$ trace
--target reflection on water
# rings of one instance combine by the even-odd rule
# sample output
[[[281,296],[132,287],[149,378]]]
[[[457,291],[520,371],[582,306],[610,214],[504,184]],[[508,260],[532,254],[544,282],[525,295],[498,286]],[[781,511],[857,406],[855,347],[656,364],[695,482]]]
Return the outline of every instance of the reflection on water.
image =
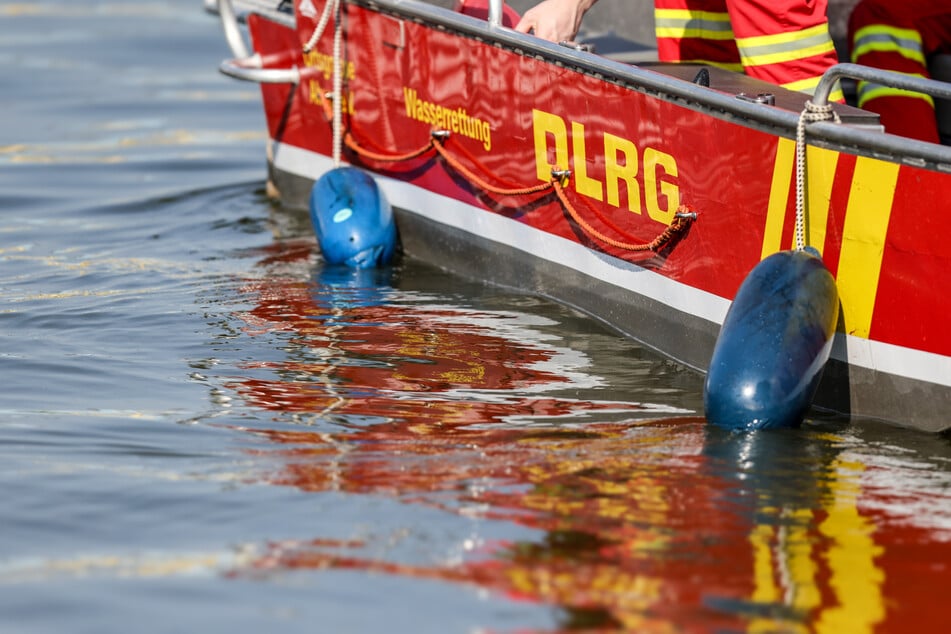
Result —
[[[4,61],[4,116],[0,118],[0,372],[0,489],[4,494],[0,543],[0,632],[433,632],[655,631],[660,632],[951,632],[944,601],[951,539],[951,447],[946,439],[879,427],[813,421],[800,431],[737,436],[707,428],[700,416],[702,378],[605,331],[590,320],[535,298],[471,284],[410,261],[362,276],[320,268],[308,217],[276,209],[264,196],[263,126],[257,88],[218,76],[217,65],[229,53],[218,25],[195,0],[140,2],[42,0],[0,4],[0,61]]]
[[[672,413],[677,408],[614,402],[602,403],[547,396],[546,392],[596,388],[602,380],[586,372],[587,359],[580,353],[548,343],[556,337],[533,328],[552,322],[526,313],[474,310],[439,305],[416,293],[399,293],[388,284],[398,272],[387,269],[379,271],[323,270],[315,281],[266,277],[243,290],[256,295],[256,307],[241,315],[251,335],[279,331],[289,334],[280,341],[287,358],[274,362],[250,362],[243,368],[268,372],[261,378],[248,378],[232,386],[252,406],[299,413],[318,421],[333,421],[343,425],[410,421],[416,430],[488,423],[504,420],[528,424],[532,421],[605,410]]]
[[[358,273],[323,268],[299,226],[252,194],[225,190],[148,206],[183,223],[159,251],[170,263],[184,262],[192,231],[227,244],[202,253],[203,278],[189,265],[122,269],[115,279],[146,286],[125,310],[97,317],[131,340],[129,349],[109,330],[87,344],[68,336],[89,325],[89,316],[55,332],[78,351],[101,349],[124,354],[116,368],[100,363],[98,380],[122,386],[124,395],[82,406],[87,380],[74,371],[37,374],[24,362],[30,354],[52,364],[51,352],[19,346],[18,387],[51,375],[72,388],[44,406],[17,406],[0,431],[4,456],[10,525],[0,536],[0,586],[41,615],[48,588],[65,586],[107,602],[116,581],[172,585],[164,594],[124,586],[123,601],[164,613],[189,586],[216,616],[236,603],[277,602],[305,613],[349,622],[374,613],[385,623],[405,613],[427,618],[434,631],[859,632],[943,632],[951,624],[943,603],[951,544],[951,449],[947,440],[884,428],[812,421],[801,430],[734,434],[707,426],[697,411],[700,381],[566,310],[450,278],[410,260],[385,270]],[[140,342],[157,333],[168,336],[155,350],[168,354],[135,380],[125,375]],[[98,246],[95,226],[81,240],[84,258],[100,268],[116,261],[115,252]],[[110,236],[156,229],[133,209],[117,215]],[[230,222],[191,213],[212,205],[225,217],[231,205],[254,210]],[[35,275],[15,286],[25,296],[58,289]],[[198,304],[204,329],[166,307],[183,302]],[[449,588],[472,599],[462,614],[438,601]],[[86,302],[107,300],[61,293],[60,319]],[[39,312],[27,306],[6,319],[35,324]],[[27,269],[37,263],[12,249],[6,263]],[[136,261],[151,262],[148,250],[128,246]],[[377,603],[383,590],[396,607]],[[202,404],[188,405],[197,390]]]
[[[244,289],[255,297],[254,307],[241,316],[253,336],[282,332],[284,360],[245,365],[252,373],[228,385],[251,407],[294,414],[299,428],[252,427],[246,431],[275,443],[273,449],[255,450],[281,465],[265,481],[313,493],[330,491],[395,498],[405,503],[534,529],[538,539],[496,542],[468,539],[460,559],[432,564],[375,557],[363,541],[342,543],[318,535],[270,545],[236,576],[292,569],[350,569],[473,585],[500,596],[552,606],[562,613],[559,630],[628,628],[633,631],[789,631],[842,632],[905,631],[915,623],[928,630],[948,618],[938,597],[951,551],[951,519],[946,490],[937,506],[933,484],[897,478],[885,488],[874,484],[884,466],[893,474],[917,469],[908,463],[880,465],[848,431],[823,428],[737,435],[706,426],[703,420],[662,405],[565,397],[571,390],[593,392],[600,379],[588,373],[584,356],[559,348],[526,314],[479,311],[414,303],[392,285],[397,272],[320,271],[318,281],[266,275]],[[292,249],[266,257],[263,267],[285,267],[303,254]],[[922,507],[923,516],[896,515],[888,500],[902,496],[902,508]],[[951,481],[944,465],[933,477],[948,485]]]

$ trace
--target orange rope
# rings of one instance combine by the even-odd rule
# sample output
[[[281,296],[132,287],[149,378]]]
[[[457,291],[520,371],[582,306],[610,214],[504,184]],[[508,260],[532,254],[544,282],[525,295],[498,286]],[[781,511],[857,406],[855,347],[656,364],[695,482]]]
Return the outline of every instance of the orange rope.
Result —
[[[479,176],[450,154],[443,144],[442,136],[438,132],[434,132],[429,143],[421,148],[401,155],[381,155],[360,147],[349,132],[345,137],[348,146],[361,156],[384,162],[393,162],[417,157],[432,148],[446,161],[448,165],[482,190],[498,195],[509,196],[529,195],[553,189],[567,212],[571,217],[587,234],[612,247],[633,252],[656,252],[687,228],[696,215],[687,205],[680,205],[671,223],[664,231],[651,241],[646,243],[636,243],[614,239],[600,232],[584,219],[568,199],[562,180],[571,174],[561,173],[553,174],[551,181],[533,186],[514,188],[504,188],[495,186]],[[632,240],[629,236],[604,217],[599,211],[589,208],[601,222],[628,240]]]
[[[455,170],[460,173],[470,181],[485,191],[499,195],[513,196],[534,194],[551,189],[553,186],[552,182],[544,183],[535,186],[516,188],[501,188],[492,185],[477,175],[467,168],[450,154],[448,153],[441,140],[435,140],[433,146],[443,159]]]
[[[651,242],[637,244],[616,240],[600,232],[584,220],[567,198],[564,187],[560,181],[553,178],[552,182],[556,193],[566,210],[575,222],[587,233],[598,240],[616,248],[634,252],[652,251],[656,252],[666,244],[676,235],[684,231],[695,218],[697,214],[688,206],[683,204],[678,208],[670,225]],[[598,214],[602,221],[619,233],[623,233]]]
[[[344,138],[347,147],[363,158],[367,158],[379,162],[397,162],[409,160],[420,156],[424,154],[434,147],[435,143],[432,139],[425,145],[415,150],[403,154],[389,155],[380,154],[367,149],[360,146],[353,137],[351,133],[347,131]]]
[[[332,122],[332,107],[331,100],[326,97],[325,93],[321,90],[319,90],[317,95],[320,101],[320,104],[324,112],[325,120]],[[314,80],[311,85],[316,85],[319,89],[319,84]]]
[[[588,206],[589,210],[605,225],[626,239],[617,240],[600,232],[584,219],[567,197],[563,182],[570,178],[570,172],[553,173],[549,182],[527,187],[505,188],[493,185],[473,172],[452,155],[444,146],[444,139],[449,134],[443,131],[433,131],[428,143],[415,150],[400,154],[383,154],[361,147],[348,129],[344,136],[344,143],[359,156],[378,162],[399,162],[418,158],[433,148],[449,166],[483,191],[502,196],[518,196],[535,194],[553,189],[566,211],[580,228],[594,238],[612,247],[633,252],[656,252],[687,228],[697,216],[687,205],[680,205],[670,225],[652,241],[645,243],[631,243],[632,238],[612,223],[597,210]],[[331,111],[330,102],[321,91],[318,96],[326,117]]]

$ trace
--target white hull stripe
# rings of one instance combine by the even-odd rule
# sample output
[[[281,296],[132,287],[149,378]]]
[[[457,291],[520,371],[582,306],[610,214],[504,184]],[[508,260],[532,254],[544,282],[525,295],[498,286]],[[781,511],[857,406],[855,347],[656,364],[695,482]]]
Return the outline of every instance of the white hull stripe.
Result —
[[[414,213],[424,208],[426,218],[460,230],[575,270],[583,274],[656,301],[682,312],[721,325],[730,304],[729,300],[669,279],[659,274],[593,251],[573,241],[546,233],[521,223],[405,182],[379,175],[374,175],[392,205]],[[929,383],[951,386],[951,357],[874,341],[840,333],[836,337],[830,357],[852,365]],[[277,169],[313,180],[334,167],[330,157],[271,140],[273,161]]]

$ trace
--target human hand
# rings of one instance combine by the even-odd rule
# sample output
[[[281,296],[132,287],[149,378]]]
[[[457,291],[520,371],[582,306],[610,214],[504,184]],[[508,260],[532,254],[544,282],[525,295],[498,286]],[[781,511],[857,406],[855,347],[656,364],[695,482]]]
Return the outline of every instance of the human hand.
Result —
[[[579,29],[584,15],[597,0],[544,0],[524,13],[519,23],[515,26],[515,30],[522,33],[534,32],[537,37],[554,42],[569,41],[573,40]]]

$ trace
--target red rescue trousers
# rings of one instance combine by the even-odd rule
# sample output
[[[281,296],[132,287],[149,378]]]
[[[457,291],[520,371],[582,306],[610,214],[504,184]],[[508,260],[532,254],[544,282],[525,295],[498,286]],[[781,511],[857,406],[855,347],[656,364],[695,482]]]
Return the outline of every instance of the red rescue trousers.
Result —
[[[855,63],[929,78],[928,62],[933,54],[951,52],[951,4],[945,0],[863,0],[854,7],[849,19],[848,36],[851,60]],[[869,82],[858,82],[858,106],[879,114],[886,131],[897,135],[934,142],[940,142],[933,101],[930,96],[900,90]]]
[[[655,22],[659,60],[704,63],[743,72],[750,76],[793,90],[812,94],[824,72],[838,61],[829,31],[826,12],[827,0],[655,0]],[[843,101],[841,90],[837,88],[830,97],[835,101]]]

